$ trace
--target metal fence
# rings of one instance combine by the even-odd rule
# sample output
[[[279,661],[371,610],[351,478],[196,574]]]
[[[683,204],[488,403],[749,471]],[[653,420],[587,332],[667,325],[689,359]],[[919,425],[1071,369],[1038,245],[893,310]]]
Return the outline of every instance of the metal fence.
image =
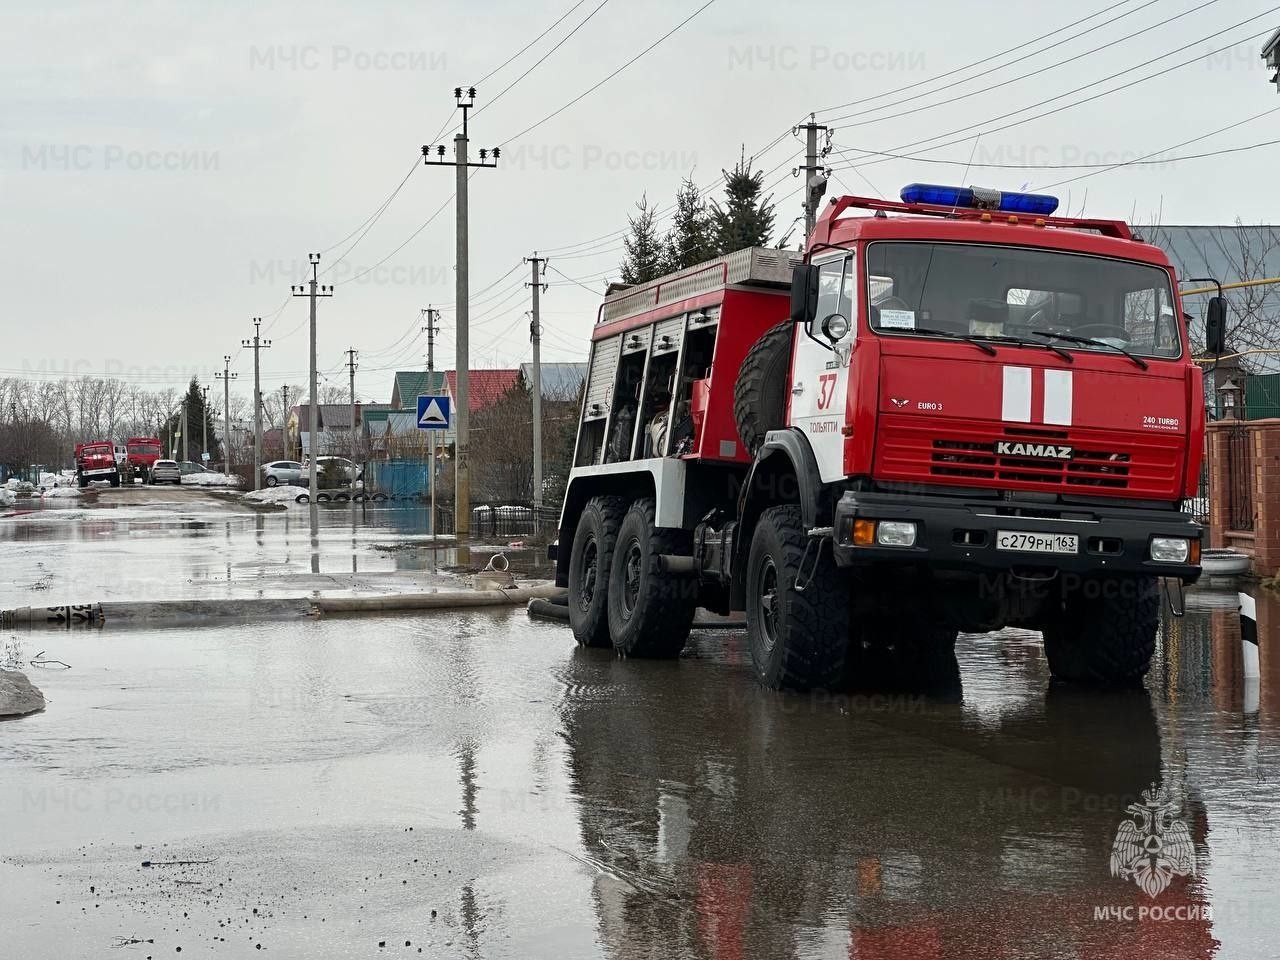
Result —
[[[1231,428],[1228,433],[1225,479],[1226,490],[1218,495],[1225,495],[1227,504],[1227,521],[1229,530],[1251,531],[1254,527],[1253,476],[1253,463],[1250,431],[1245,426]]]

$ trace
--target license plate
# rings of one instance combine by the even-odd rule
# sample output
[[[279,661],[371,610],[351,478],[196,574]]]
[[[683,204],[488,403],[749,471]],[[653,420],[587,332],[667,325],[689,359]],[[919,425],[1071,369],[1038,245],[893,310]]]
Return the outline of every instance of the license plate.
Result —
[[[1078,554],[1078,537],[1073,534],[1051,533],[1047,534],[1013,531],[997,531],[996,546],[1000,550],[1057,554]]]

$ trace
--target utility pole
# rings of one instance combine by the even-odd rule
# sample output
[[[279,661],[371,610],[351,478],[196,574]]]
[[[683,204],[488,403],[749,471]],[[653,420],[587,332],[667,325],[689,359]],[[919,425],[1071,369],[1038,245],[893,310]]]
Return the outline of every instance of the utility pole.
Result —
[[[436,519],[436,453],[437,431],[428,431],[428,476],[430,511],[428,533],[434,540]],[[434,373],[434,351],[435,335],[438,331],[438,322],[440,311],[429,305],[422,312],[427,322],[421,329],[427,333],[428,350],[427,354],[428,390],[433,389]]]
[[[349,383],[351,423],[350,452],[350,457],[352,464],[351,482],[354,490],[356,475],[355,466],[357,462],[357,437],[359,426],[359,418],[356,407],[355,390],[355,372],[357,368],[356,358],[358,351],[352,347],[345,351],[348,359],[347,364],[349,368]],[[354,498],[351,502],[354,510]]]
[[[291,287],[293,296],[307,296],[310,302],[309,413],[309,511],[313,531],[318,524],[318,508],[317,504],[318,490],[317,467],[318,444],[317,353],[317,298],[333,296],[333,286],[318,284],[318,265],[320,261],[320,253],[313,253],[308,255],[313,274],[307,285],[295,285]]]
[[[804,130],[806,143],[805,164],[793,170],[793,176],[802,174],[804,178],[803,202],[805,222],[805,231],[799,249],[804,250],[815,226],[818,206],[826,191],[828,176],[826,169],[820,162],[830,153],[832,130],[815,122],[814,114],[810,113],[808,122],[793,129],[793,134]],[[819,132],[826,133],[826,141],[820,151],[818,144]]]
[[[182,447],[182,457],[183,461],[189,461],[189,411],[188,396],[184,396],[182,403],[182,425],[181,429]]]
[[[531,265],[531,278],[532,306],[530,332],[532,351],[532,379],[533,475],[533,509],[535,527],[539,522],[543,496],[542,421],[541,401],[542,397],[540,359],[540,294],[547,288],[540,278],[540,270],[546,263],[545,258],[539,258],[535,250],[533,257],[525,258]]]
[[[201,387],[202,404],[201,409],[202,431],[202,466],[208,458],[208,419],[207,404],[208,386],[205,385]]]
[[[283,456],[286,460],[291,459],[288,454],[292,451],[287,447],[287,439],[288,413],[289,409],[288,402],[288,397],[289,389],[287,385],[281,386],[282,404],[282,425],[281,429],[282,449]]]
[[[456,170],[456,337],[455,360],[456,367],[455,426],[455,533],[460,540],[469,534],[470,502],[468,445],[469,423],[469,286],[468,265],[468,167],[497,167],[501,148],[492,148],[492,161],[488,160],[488,149],[479,149],[479,162],[468,162],[468,114],[473,107],[476,94],[475,87],[457,88],[453,91],[458,108],[462,111],[462,129],[454,139],[455,157],[453,161],[445,160],[445,145],[435,145],[436,159],[431,158],[432,145],[423,145],[424,164],[454,166]]]
[[[242,348],[252,348],[254,357],[254,423],[255,427],[254,444],[254,489],[259,490],[261,485],[262,449],[262,398],[260,386],[260,350],[271,346],[271,341],[260,337],[261,317],[253,318],[255,332],[253,338],[242,340]]]
[[[220,374],[215,373],[215,378],[220,379],[224,382],[224,435],[223,439],[224,453],[224,470],[228,470],[231,464],[231,443],[229,425],[229,384],[231,380],[237,378],[237,374],[229,372],[229,366],[232,356],[224,355],[224,372]]]

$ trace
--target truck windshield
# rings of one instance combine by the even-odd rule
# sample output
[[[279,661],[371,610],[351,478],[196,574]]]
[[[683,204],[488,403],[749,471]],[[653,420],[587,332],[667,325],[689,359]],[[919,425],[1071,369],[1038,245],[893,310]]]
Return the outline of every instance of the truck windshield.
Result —
[[[971,244],[912,242],[875,242],[869,246],[866,260],[869,313],[872,328],[884,334],[915,336],[961,336],[1039,340],[1063,334],[1058,342],[1072,350],[1125,350],[1132,354],[1175,359],[1181,353],[1181,337],[1168,272],[1157,267],[1079,254],[1033,249]]]

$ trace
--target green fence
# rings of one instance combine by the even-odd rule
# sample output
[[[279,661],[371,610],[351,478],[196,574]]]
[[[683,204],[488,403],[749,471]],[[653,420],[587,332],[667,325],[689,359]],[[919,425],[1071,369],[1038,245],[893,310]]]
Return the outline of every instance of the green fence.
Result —
[[[1244,401],[1246,418],[1252,420],[1280,417],[1280,374],[1251,375],[1244,379]]]

